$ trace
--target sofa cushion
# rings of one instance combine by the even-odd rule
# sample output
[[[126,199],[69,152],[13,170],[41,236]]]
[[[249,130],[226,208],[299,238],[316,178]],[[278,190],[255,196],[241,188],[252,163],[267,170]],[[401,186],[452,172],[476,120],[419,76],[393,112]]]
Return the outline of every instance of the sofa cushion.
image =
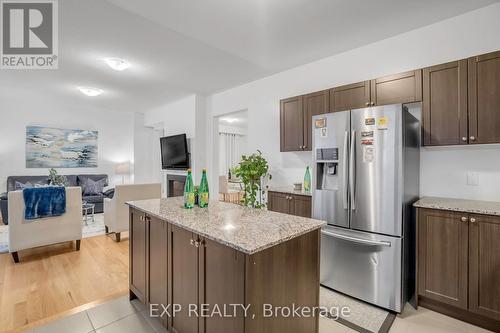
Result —
[[[34,187],[32,183],[28,181],[26,183],[22,183],[18,181],[15,181],[14,190],[19,191],[17,190],[22,190],[26,188],[32,188]]]
[[[7,179],[7,192],[16,190],[16,182],[23,183],[21,184],[26,184],[27,182],[31,183],[32,186],[39,185],[47,185],[48,183],[48,176],[9,176]]]
[[[84,182],[82,186],[83,194],[84,196],[91,195],[97,195],[102,193],[105,185],[105,179],[103,179],[95,181],[89,178],[87,178]]]
[[[88,203],[99,203],[103,202],[103,201],[105,197],[103,194],[99,194],[101,195],[92,195],[84,196],[83,195],[82,200]]]
[[[81,186],[83,189],[83,185],[84,185],[86,180],[88,179],[92,179],[94,181],[105,179],[104,184],[105,182],[104,186],[108,186],[108,176],[105,174],[80,174],[82,175],[77,175],[77,186]]]

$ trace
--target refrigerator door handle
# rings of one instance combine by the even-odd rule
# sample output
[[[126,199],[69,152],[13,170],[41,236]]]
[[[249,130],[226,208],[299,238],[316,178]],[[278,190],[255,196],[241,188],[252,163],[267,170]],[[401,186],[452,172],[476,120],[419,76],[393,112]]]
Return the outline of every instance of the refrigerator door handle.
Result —
[[[391,247],[391,243],[390,242],[382,241],[375,241],[367,239],[359,238],[335,233],[324,230],[320,230],[323,235],[329,236],[340,239],[357,243],[367,245],[374,246],[378,246]]]
[[[348,162],[348,148],[349,132],[345,130],[344,141],[343,162],[342,169],[343,167],[342,180],[343,209],[348,209]]]
[[[355,191],[356,185],[356,178],[355,174],[356,170],[355,159],[356,134],[356,131],[352,131],[351,137],[350,150],[349,175],[350,190],[351,202],[351,210],[355,210],[356,208],[356,195]]]

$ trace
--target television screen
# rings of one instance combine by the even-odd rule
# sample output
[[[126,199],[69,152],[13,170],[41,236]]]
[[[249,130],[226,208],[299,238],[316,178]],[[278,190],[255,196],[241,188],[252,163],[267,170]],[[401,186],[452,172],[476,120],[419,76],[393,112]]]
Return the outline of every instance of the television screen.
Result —
[[[165,169],[185,169],[189,168],[189,153],[188,151],[186,134],[164,137],[160,139],[161,146],[162,168]]]

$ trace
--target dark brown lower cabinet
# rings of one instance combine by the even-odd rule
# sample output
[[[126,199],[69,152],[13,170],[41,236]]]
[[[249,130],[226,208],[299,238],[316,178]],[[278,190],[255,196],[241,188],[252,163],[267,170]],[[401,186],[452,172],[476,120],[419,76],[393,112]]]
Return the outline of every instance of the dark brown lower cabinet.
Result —
[[[270,211],[274,211],[287,214],[311,218],[312,214],[312,208],[311,197],[306,195],[301,195],[289,194],[280,192],[268,191],[268,208]]]
[[[168,306],[180,305],[180,311],[174,316],[162,317],[162,324],[172,333],[218,333],[222,332],[241,333],[279,332],[296,333],[310,332],[318,333],[318,315],[307,318],[261,317],[264,303],[276,306],[290,306],[294,304],[311,308],[319,306],[319,230],[314,231],[254,254],[249,255],[198,235],[168,222],[147,215],[135,209],[130,209],[130,299],[137,297],[145,305],[153,305],[161,311],[161,305]],[[226,315],[233,312],[233,304],[251,305],[246,318],[242,307],[236,307],[236,316],[226,317],[217,315],[219,311]],[[207,312],[203,312],[202,305],[206,305]],[[257,319],[252,319],[254,313]]]
[[[198,289],[198,276],[199,272],[198,261],[198,251],[199,247],[194,247],[194,237],[193,233],[172,225],[170,237],[171,242],[169,247],[171,255],[171,260],[169,266],[171,269],[171,284],[169,290],[171,296],[169,300],[169,304],[177,304],[181,306],[181,311],[176,313],[175,317],[171,317],[169,328],[174,332],[185,333],[193,333],[198,332],[198,318],[189,315],[189,308],[190,304],[199,304]]]
[[[500,332],[500,241],[500,217],[419,208],[418,213],[418,241],[417,260],[419,304],[431,309],[497,332]]]
[[[471,215],[469,219],[469,237],[470,241],[469,254],[469,309],[474,312],[500,321],[500,217],[496,217],[477,215]]]
[[[203,239],[200,249],[199,259],[199,292],[201,304],[210,304],[209,312],[219,309],[224,312],[225,306],[231,304],[245,304],[245,255],[238,251],[213,241],[207,239]],[[200,321],[200,332],[244,332],[244,318],[242,315],[242,309],[238,309],[239,316],[222,318],[217,316],[204,318]],[[229,308],[230,312],[233,310]]]
[[[168,229],[168,224],[154,217],[148,217],[147,221],[148,229],[148,244],[147,248],[148,254],[148,267],[149,275],[147,292],[148,294],[148,303],[157,305],[162,304],[168,304],[167,280],[168,272]],[[167,327],[168,316],[162,316],[161,320],[164,326]]]
[[[130,247],[130,288],[138,299],[145,303],[147,302],[146,281],[146,238],[147,232],[146,217],[144,213],[134,210],[130,214],[129,231]]]
[[[419,214],[419,254],[418,258],[419,268],[419,294],[435,300],[462,308],[467,309],[468,279],[468,224],[460,221],[464,214],[435,210],[421,210]]]

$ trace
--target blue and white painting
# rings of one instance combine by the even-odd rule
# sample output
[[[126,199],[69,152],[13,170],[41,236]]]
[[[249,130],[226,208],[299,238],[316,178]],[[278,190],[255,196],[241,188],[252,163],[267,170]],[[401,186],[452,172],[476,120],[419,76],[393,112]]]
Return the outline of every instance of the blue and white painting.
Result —
[[[62,129],[33,126],[27,126],[26,131],[26,168],[93,168],[97,167],[98,161],[98,131],[67,129]]]

